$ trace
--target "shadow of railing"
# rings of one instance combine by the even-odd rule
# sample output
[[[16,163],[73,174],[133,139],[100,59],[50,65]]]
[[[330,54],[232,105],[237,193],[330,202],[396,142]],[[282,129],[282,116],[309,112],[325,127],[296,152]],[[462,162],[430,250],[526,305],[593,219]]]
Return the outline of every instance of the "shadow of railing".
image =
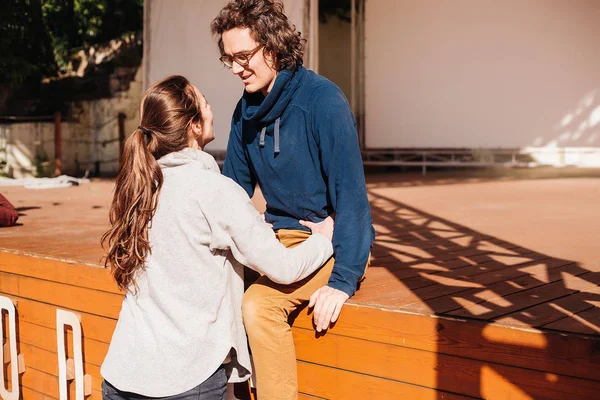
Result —
[[[574,367],[560,367],[557,374],[546,368],[549,360],[540,360],[539,366],[532,364],[518,373],[510,365],[511,353],[516,360],[527,352],[530,345],[569,362],[569,337],[583,338],[600,333],[600,273],[572,260],[557,258],[484,233],[434,215],[370,190],[372,214],[378,235],[375,243],[371,270],[357,297],[357,301],[413,312],[436,315],[471,321],[469,335],[473,352],[469,355],[468,382],[459,383],[463,390],[455,393],[481,398],[490,397],[489,386],[482,381],[493,379],[511,387],[525,398],[554,398],[570,386],[572,391],[563,393],[564,398],[585,398],[586,389],[572,386],[594,382],[597,390],[600,376],[593,368],[592,358],[598,362],[598,341],[574,351],[573,357],[583,354],[584,362],[570,360]],[[535,344],[507,340],[498,342],[490,336],[488,327],[500,325],[510,328],[519,327],[529,331],[537,330],[539,337]],[[446,373],[442,365],[437,371],[437,389],[457,388],[456,375]],[[486,349],[506,352],[507,364],[486,362]],[[437,356],[454,353],[450,346],[457,346],[438,337]],[[438,398],[445,398],[442,392]]]

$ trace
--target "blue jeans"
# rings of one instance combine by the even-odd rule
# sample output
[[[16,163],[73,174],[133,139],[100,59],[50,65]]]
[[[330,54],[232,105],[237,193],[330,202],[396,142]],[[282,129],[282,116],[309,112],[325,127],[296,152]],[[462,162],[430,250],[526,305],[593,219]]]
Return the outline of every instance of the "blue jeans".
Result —
[[[201,384],[190,390],[180,394],[160,398],[162,400],[226,400],[226,394],[227,382],[228,380],[225,365],[221,365],[213,375]],[[141,400],[158,399],[158,398],[140,395],[135,393],[125,392],[118,389],[113,386],[105,380],[102,383],[102,400]]]

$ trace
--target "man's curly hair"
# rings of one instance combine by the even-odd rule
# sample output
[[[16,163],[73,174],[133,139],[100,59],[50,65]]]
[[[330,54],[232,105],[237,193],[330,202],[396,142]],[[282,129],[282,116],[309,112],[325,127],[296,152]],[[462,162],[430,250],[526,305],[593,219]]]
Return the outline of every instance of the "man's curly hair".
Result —
[[[273,56],[278,70],[293,69],[302,63],[305,40],[301,38],[301,34],[297,31],[295,26],[290,22],[284,13],[284,5],[278,0],[233,0],[225,6],[211,23],[212,34],[216,37],[221,54],[225,53],[221,34],[235,28],[249,28],[254,39],[264,46],[265,50]]]

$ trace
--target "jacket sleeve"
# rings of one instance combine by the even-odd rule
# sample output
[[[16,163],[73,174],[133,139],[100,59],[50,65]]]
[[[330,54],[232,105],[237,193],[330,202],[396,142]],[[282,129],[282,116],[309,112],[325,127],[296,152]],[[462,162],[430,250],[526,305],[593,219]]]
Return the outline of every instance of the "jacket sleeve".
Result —
[[[256,180],[251,170],[244,147],[241,129],[238,125],[238,121],[241,121],[241,107],[239,103],[232,118],[231,127],[223,170],[223,174],[236,182],[245,190],[249,197],[253,196],[256,184]]]
[[[15,208],[5,197],[0,194],[0,226],[11,226],[15,224],[18,219],[18,212]]]
[[[287,248],[279,242],[271,228],[264,222],[247,195],[242,189],[228,178],[221,177],[221,186],[211,195],[215,198],[206,200],[201,207],[210,226],[212,239],[211,248],[216,249],[230,249],[235,259],[239,262],[281,284],[289,284],[305,278],[326,262],[333,255],[333,248],[330,240],[322,234],[313,234],[304,242],[295,248]]]
[[[356,123],[348,103],[341,90],[331,83],[318,88],[313,96],[311,115],[315,137],[318,144],[322,167],[327,180],[329,198],[334,210],[336,222],[333,241],[335,262],[328,286],[343,291],[351,297],[356,290],[358,283],[364,274],[374,236],[372,221],[356,127]]]

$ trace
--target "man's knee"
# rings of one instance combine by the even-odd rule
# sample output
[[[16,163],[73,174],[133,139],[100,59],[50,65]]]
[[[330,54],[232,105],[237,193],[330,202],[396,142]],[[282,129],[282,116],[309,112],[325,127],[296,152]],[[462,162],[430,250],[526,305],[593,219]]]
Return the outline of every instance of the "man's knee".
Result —
[[[248,332],[255,329],[260,329],[261,322],[266,322],[270,324],[276,323],[280,320],[287,321],[285,311],[282,305],[278,302],[276,298],[269,296],[269,293],[265,293],[264,286],[255,284],[250,286],[244,294],[242,302],[242,316]]]
[[[242,314],[244,322],[251,326],[255,324],[252,324],[259,318],[261,314],[260,309],[264,306],[260,303],[263,303],[260,294],[259,295],[252,284],[244,294],[242,302]]]

